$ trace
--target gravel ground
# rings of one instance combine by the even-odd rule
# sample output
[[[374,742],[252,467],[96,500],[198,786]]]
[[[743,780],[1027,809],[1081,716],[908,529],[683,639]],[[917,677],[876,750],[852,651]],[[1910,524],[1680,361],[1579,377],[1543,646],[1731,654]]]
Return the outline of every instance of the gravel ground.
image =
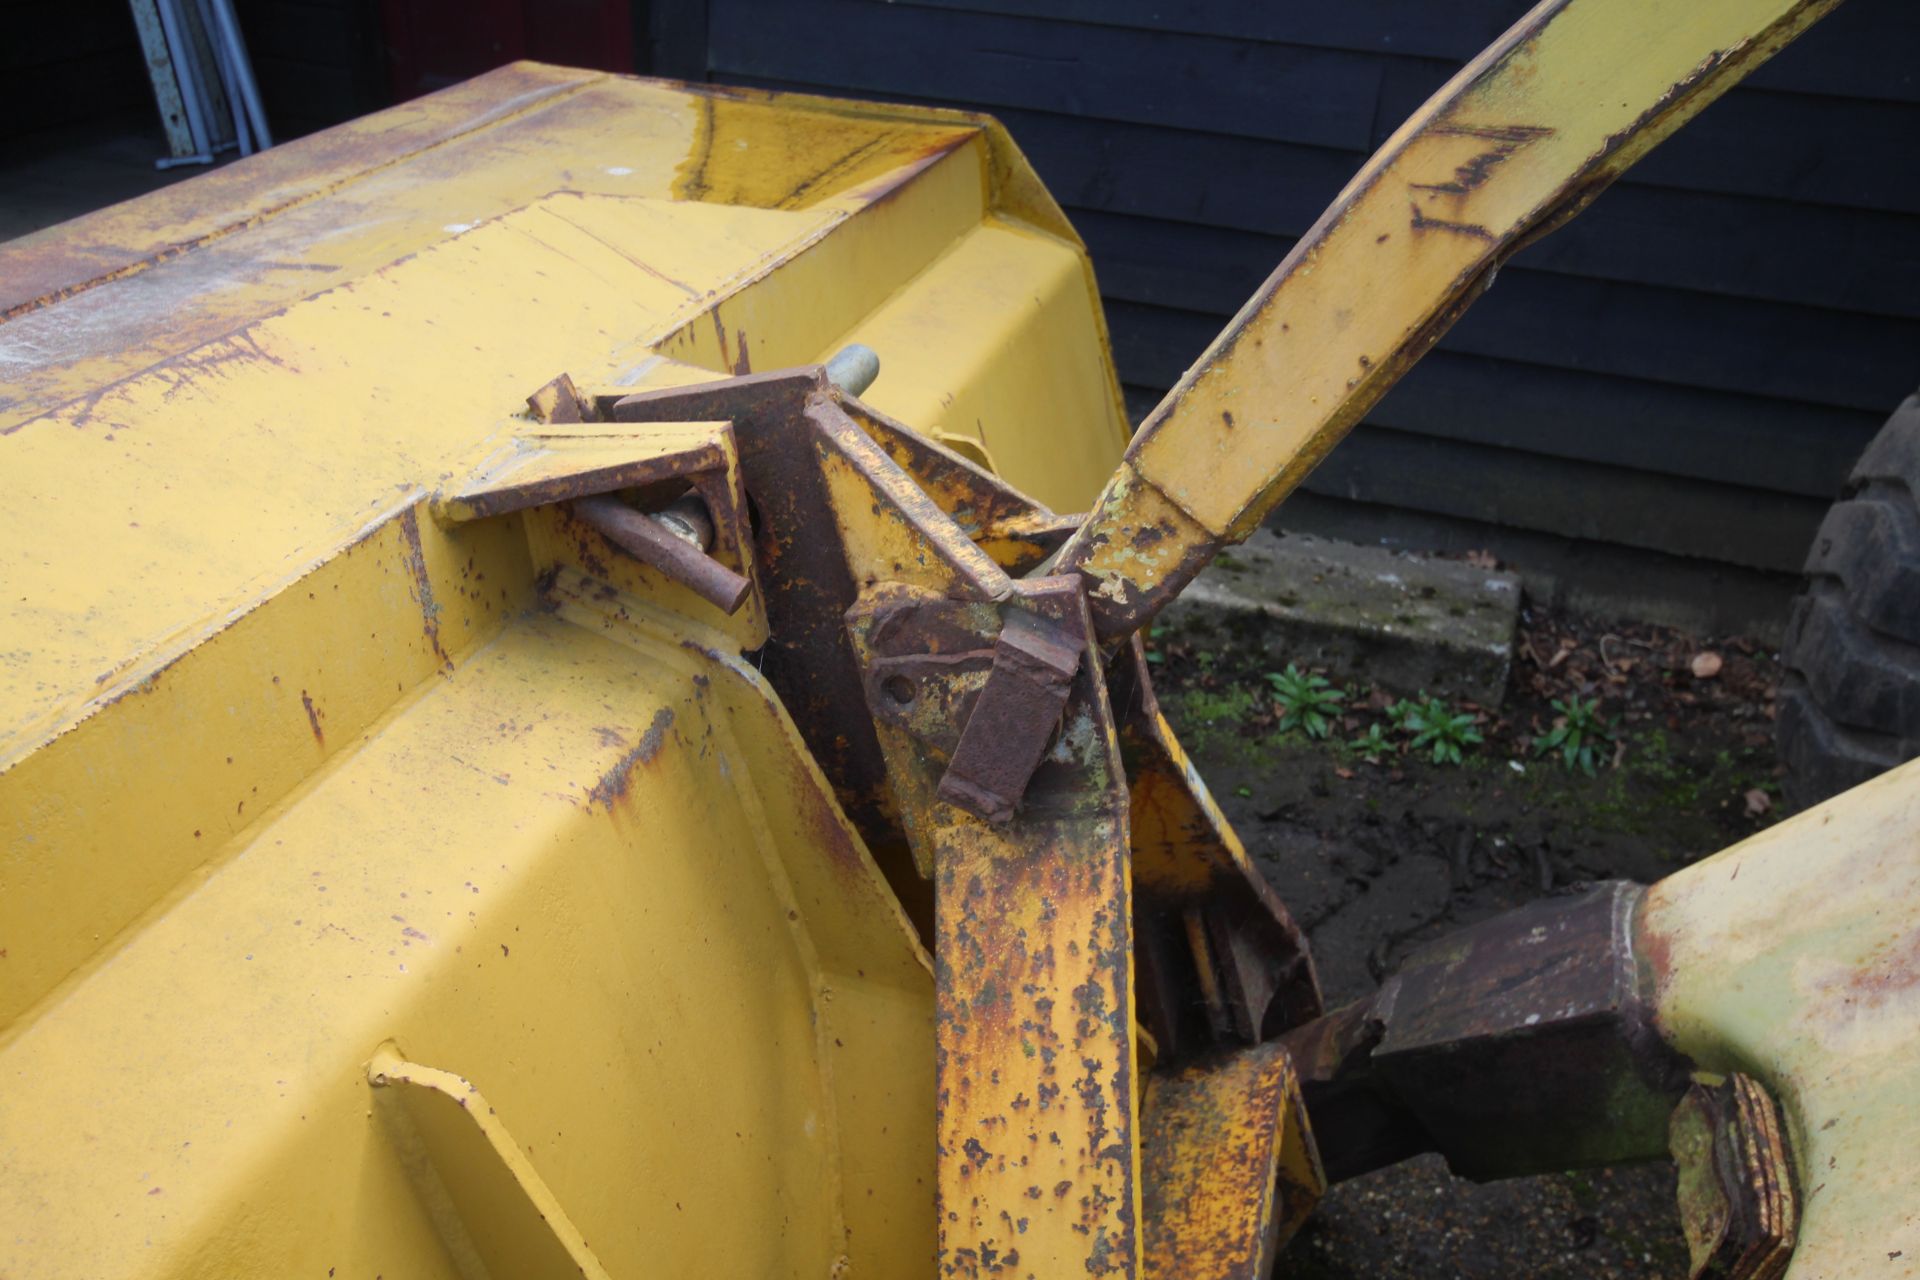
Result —
[[[1554,1175],[1478,1184],[1451,1177],[1439,1156],[1426,1156],[1333,1187],[1315,1216],[1287,1249],[1275,1275],[1326,1280],[1367,1277],[1382,1280],[1426,1280],[1433,1277],[1512,1278],[1636,1277],[1681,1278],[1687,1275],[1687,1255],[1674,1210],[1674,1172],[1665,1164]]]

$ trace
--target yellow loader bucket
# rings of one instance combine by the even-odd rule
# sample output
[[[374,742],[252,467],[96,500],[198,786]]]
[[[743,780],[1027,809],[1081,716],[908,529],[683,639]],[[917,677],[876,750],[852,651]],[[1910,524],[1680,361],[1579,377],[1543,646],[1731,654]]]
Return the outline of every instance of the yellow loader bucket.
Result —
[[[583,385],[627,391],[806,363],[856,342],[887,353],[871,401],[1069,511],[1085,506],[1116,463],[1126,432],[1086,253],[1002,130],[979,117],[662,85],[522,64],[2,248],[6,604],[0,662],[0,1275],[17,1276],[825,1275],[890,1273],[933,1252],[932,976],[927,953],[758,668],[768,620],[758,595],[731,618],[600,543],[592,583],[575,542],[596,536],[547,508],[466,522],[433,506],[455,477],[496,469],[688,480],[738,471],[723,432],[529,439],[528,394],[564,368]]]
[[[1328,1183],[1428,1150],[1476,1178],[1673,1155],[1696,1276],[1914,1275],[1920,1215],[1902,1172],[1920,1135],[1920,763],[1648,887],[1615,882],[1535,903],[1420,949],[1366,1001],[1326,1011],[1306,938],[1246,854],[1160,714],[1138,632],[1222,547],[1245,537],[1527,243],[1573,216],[1641,155],[1830,8],[1828,0],[1546,0],[1407,121],[1130,440],[1085,251],[1001,128],[977,116],[627,80],[524,64],[0,248],[0,546],[0,1277],[1073,1276],[1262,1278]]]

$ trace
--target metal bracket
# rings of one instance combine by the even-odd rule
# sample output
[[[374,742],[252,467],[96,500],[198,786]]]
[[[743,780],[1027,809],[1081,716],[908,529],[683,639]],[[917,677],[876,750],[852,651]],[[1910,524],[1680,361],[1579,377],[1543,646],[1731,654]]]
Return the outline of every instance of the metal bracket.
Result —
[[[1060,724],[1072,680],[1089,638],[1076,624],[1084,615],[1077,578],[1029,579],[1030,600],[1054,605],[1047,615],[1024,608],[1009,609],[994,648],[994,663],[961,733],[958,746],[937,788],[938,798],[994,823],[1008,822]]]
[[[459,1075],[405,1060],[389,1042],[378,1049],[366,1069],[379,1112],[442,1241],[465,1273],[496,1276],[577,1275],[587,1280],[609,1280],[606,1271],[559,1201],[474,1084]]]
[[[1609,882],[1569,895],[1543,899],[1459,931],[1416,951],[1373,996],[1290,1032],[1281,1041],[1292,1051],[1332,1179],[1341,1180],[1428,1150],[1438,1150],[1461,1176],[1489,1179],[1661,1157],[1666,1152],[1668,1119],[1688,1083],[1691,1063],[1664,1043],[1644,996],[1631,941],[1631,918],[1643,890],[1627,882]]]
[[[569,504],[570,514],[612,545],[731,616],[740,610],[753,591],[748,512],[738,473],[737,450],[730,425],[724,421],[682,422],[640,427],[602,422],[599,407],[562,374],[526,398],[537,427],[518,429],[510,440],[436,495],[431,509],[442,523],[455,524],[555,504]],[[685,497],[667,491],[668,513],[643,512],[611,496],[618,491],[684,486]],[[667,519],[676,507],[687,507],[694,519]]]
[[[1717,1084],[1696,1083],[1676,1107],[1670,1126],[1670,1148],[1679,1170],[1678,1194],[1682,1225],[1689,1246],[1692,1280],[1778,1280],[1793,1253],[1798,1221],[1792,1161],[1777,1104],[1757,1081],[1738,1073]]]

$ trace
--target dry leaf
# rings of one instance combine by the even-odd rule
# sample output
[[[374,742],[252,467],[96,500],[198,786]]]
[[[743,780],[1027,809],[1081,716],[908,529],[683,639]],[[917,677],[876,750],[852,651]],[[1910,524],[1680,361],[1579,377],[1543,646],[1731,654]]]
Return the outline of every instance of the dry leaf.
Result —
[[[1746,790],[1743,797],[1745,802],[1747,816],[1758,817],[1767,813],[1772,806],[1772,801],[1765,791],[1758,788]]]
[[[1472,567],[1484,570],[1495,570],[1499,563],[1492,552],[1484,550],[1470,550],[1464,555],[1465,562]]]
[[[1337,777],[1346,780],[1350,780],[1356,776],[1353,770],[1345,768],[1337,768],[1333,771]]]
[[[1703,651],[1694,655],[1689,665],[1694,677],[1702,680],[1714,678],[1722,669],[1723,661],[1719,654],[1711,651]]]

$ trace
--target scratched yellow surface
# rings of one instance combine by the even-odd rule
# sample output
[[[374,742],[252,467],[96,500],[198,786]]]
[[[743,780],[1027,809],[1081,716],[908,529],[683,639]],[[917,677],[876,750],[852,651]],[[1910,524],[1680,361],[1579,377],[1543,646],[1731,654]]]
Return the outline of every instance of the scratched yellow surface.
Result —
[[[431,498],[508,444],[527,395],[563,370],[592,392],[819,360],[856,336],[881,347],[876,406],[961,407],[978,421],[914,425],[991,436],[1002,469],[1069,508],[1093,496],[1126,435],[1090,270],[1077,241],[999,126],[956,114],[681,87],[524,64],[0,248],[0,590],[0,1276],[508,1275],[515,1269],[497,1226],[564,1206],[555,1246],[612,1274],[888,1275],[933,1253],[933,986],[928,957],[776,700],[740,652],[753,626],[726,627],[635,566],[588,584],[551,559],[550,512],[441,525]],[[373,1100],[366,1065],[381,1052],[478,1091],[489,1120]],[[956,259],[986,274],[960,297],[941,272]],[[942,362],[912,344],[968,334]]]
[[[234,836],[187,891],[13,1032],[0,1050],[0,1259],[11,1276],[455,1275],[367,1091],[362,1065],[388,1039],[416,1061],[472,1079],[612,1275],[827,1275],[838,1259],[931,1250],[930,1190],[931,976],[878,879],[830,808],[748,666],[689,654],[680,636],[582,613],[584,625],[545,616],[516,622],[384,716],[362,742]],[[821,831],[839,830],[841,864]]]

